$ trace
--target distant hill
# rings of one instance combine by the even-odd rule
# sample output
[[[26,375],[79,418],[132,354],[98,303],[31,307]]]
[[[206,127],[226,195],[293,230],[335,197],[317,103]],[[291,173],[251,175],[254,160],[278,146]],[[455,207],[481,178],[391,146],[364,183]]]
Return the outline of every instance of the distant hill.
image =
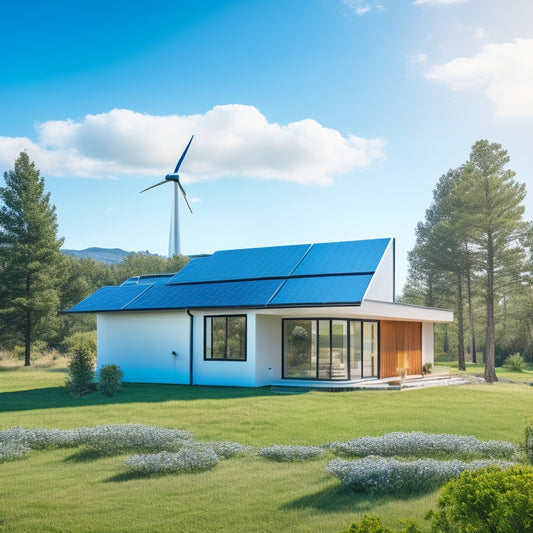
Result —
[[[91,247],[84,250],[80,250],[62,249],[61,252],[63,254],[80,258],[89,258],[107,264],[117,264],[122,262],[125,257],[131,253],[117,248],[110,249],[95,247]]]

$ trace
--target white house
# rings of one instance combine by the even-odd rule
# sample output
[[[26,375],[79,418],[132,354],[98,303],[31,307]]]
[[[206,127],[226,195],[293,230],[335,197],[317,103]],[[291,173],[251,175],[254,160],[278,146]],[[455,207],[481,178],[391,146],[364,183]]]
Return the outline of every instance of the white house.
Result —
[[[124,373],[124,381],[138,382],[257,387],[278,383],[327,382],[349,382],[397,376],[401,369],[408,369],[408,374],[420,374],[424,363],[433,361],[433,324],[454,320],[451,311],[394,303],[395,242],[389,238],[381,239],[222,251],[192,260],[176,275],[142,276],[131,278],[119,286],[103,287],[68,311],[72,313],[97,313],[97,365],[119,364]]]

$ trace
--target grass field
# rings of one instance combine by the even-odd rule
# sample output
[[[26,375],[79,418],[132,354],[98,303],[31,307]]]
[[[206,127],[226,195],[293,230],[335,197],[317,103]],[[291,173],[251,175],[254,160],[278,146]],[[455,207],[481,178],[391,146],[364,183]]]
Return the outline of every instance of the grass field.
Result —
[[[223,461],[212,470],[200,473],[141,478],[124,477],[123,461],[129,456],[92,457],[72,449],[33,451],[27,459],[0,464],[0,531],[113,531],[246,532],[289,531],[338,532],[365,514],[378,514],[386,525],[398,527],[397,518],[414,518],[422,524],[425,512],[434,505],[437,492],[407,499],[357,495],[341,487],[338,481],[323,470],[331,456],[303,463],[275,463],[252,455]],[[60,428],[129,422],[190,430],[197,441],[228,440],[256,446],[275,444],[315,444],[367,435],[381,435],[391,431],[421,430],[430,433],[452,433],[523,443],[524,429],[533,416],[533,388],[525,384],[501,383],[489,385],[432,388],[408,391],[365,391],[336,393],[314,392],[292,395],[275,394],[266,389],[253,389],[127,384],[115,398],[107,399],[95,393],[80,399],[70,398],[63,386],[65,375],[63,368],[13,369],[0,371],[0,430],[14,426]]]

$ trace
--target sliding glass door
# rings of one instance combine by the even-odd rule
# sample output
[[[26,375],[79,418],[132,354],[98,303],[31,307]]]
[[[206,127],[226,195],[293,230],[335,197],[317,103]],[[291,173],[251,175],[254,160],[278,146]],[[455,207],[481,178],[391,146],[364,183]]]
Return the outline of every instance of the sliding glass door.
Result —
[[[371,321],[328,319],[283,319],[283,378],[295,379],[340,380],[378,377],[378,321]]]

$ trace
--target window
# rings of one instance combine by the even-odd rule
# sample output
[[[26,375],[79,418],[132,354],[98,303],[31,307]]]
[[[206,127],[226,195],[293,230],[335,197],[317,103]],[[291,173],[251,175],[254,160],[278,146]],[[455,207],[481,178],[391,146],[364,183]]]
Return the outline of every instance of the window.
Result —
[[[204,319],[205,342],[204,359],[209,360],[225,360],[246,361],[246,315],[230,315],[228,316],[206,316]]]

